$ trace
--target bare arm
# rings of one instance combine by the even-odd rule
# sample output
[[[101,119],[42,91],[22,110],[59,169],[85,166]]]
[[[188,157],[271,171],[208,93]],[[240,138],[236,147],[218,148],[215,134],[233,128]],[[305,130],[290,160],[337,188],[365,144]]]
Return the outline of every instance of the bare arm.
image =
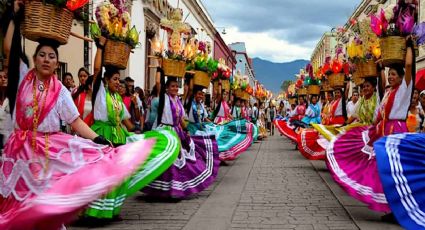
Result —
[[[411,82],[412,78],[412,74],[413,58],[413,51],[412,47],[407,47],[406,57],[405,68],[405,80],[407,85],[409,85]],[[407,39],[411,39],[411,36],[410,38]]]
[[[127,129],[127,130],[131,131],[129,130],[134,130],[135,126],[134,125],[129,119],[126,119],[121,122],[125,125],[125,126]]]
[[[94,140],[98,135],[80,118],[77,118],[75,121],[70,124],[73,130],[74,130],[82,137],[87,139]]]
[[[97,47],[96,53],[94,61],[94,66],[93,73],[94,77],[93,82],[96,82],[96,79],[101,70],[102,66],[103,47],[106,43],[106,38],[101,36],[100,38],[99,36],[99,43],[100,47]]]
[[[13,19],[11,20],[10,20],[4,40],[3,49],[6,56],[6,59],[9,60],[9,58],[12,42],[14,32],[15,28],[15,23]],[[15,0],[14,3],[14,14],[16,14],[20,11],[22,6],[24,5],[23,0]],[[5,64],[8,65],[8,63]]]

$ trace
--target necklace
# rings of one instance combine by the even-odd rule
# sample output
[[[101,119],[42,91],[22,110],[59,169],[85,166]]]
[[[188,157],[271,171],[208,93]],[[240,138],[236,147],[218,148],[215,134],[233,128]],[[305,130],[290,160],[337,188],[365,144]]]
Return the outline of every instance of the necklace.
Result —
[[[37,101],[36,82],[36,78],[34,78],[33,87],[33,104],[32,108],[33,112],[33,131],[32,146],[33,152],[36,152],[36,143],[37,131],[39,123],[39,119],[43,110],[44,110],[46,104],[48,91],[46,91],[44,98],[41,109],[39,111],[38,99]],[[44,134],[45,140],[45,145],[44,150],[46,161],[44,169],[44,172],[47,172],[49,160],[48,152],[49,148],[48,143],[49,141],[49,137],[47,133]],[[43,92],[41,92],[40,99],[42,99],[43,97]],[[47,88],[48,89],[49,88],[49,84],[48,83]],[[44,87],[43,90],[44,92]]]
[[[45,90],[45,87],[43,83],[39,83],[38,85],[38,89],[41,93],[42,92]]]
[[[119,100],[116,98],[116,94],[114,93],[115,94],[111,94],[112,101],[113,107],[116,113],[116,118],[115,116],[116,121],[116,125],[119,127],[121,119],[120,120],[120,116],[122,108],[122,107]]]

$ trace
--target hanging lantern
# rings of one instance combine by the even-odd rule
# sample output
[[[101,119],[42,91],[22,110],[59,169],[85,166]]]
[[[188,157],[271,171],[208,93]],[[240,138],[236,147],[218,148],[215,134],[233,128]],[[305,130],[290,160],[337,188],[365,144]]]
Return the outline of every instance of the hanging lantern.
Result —
[[[163,49],[163,44],[156,36],[150,41],[151,45],[151,49],[154,55],[155,54],[161,54]]]

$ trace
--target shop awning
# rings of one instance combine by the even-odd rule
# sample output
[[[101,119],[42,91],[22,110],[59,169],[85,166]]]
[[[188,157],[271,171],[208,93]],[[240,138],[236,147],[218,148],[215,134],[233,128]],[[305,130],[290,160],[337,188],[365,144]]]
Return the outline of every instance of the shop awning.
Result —
[[[422,69],[417,71],[416,76],[415,88],[419,89],[419,91],[425,90],[425,69]]]

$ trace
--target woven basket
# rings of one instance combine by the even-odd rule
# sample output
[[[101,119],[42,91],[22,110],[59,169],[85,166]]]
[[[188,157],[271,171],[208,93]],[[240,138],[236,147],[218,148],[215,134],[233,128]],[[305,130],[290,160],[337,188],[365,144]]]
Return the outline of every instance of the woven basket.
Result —
[[[230,91],[230,80],[221,80],[222,88],[222,90],[226,90],[224,91],[228,92]],[[213,84],[214,90],[218,90],[219,82],[220,81],[216,80],[212,82],[214,83]]]
[[[235,96],[238,98],[245,100],[249,100],[250,96],[248,93],[241,89],[236,89],[235,92]]]
[[[332,73],[329,77],[329,83],[330,87],[335,89],[336,88],[343,88],[344,86],[345,75],[343,73],[339,73],[335,74],[336,73]]]
[[[320,93],[320,86],[316,85],[309,85],[307,89],[308,94],[311,95],[319,95]]]
[[[210,84],[211,77],[209,76],[207,72],[201,71],[195,71],[194,78],[194,85],[202,86],[203,87],[208,88]]]
[[[104,56],[104,65],[107,66],[112,66],[116,67],[120,69],[126,69],[130,54],[131,50],[131,47],[127,44],[121,41],[107,40],[105,47]]]
[[[295,104],[296,104],[296,98],[292,98],[288,99],[289,104],[292,104],[290,105]]]
[[[323,81],[322,82],[322,91],[326,92],[333,91],[332,87],[330,85],[329,81],[325,80]]]
[[[305,88],[299,88],[301,89],[297,89],[297,93],[300,97],[301,96],[307,95],[307,89]]]
[[[166,76],[173,77],[177,77],[182,78],[185,76],[186,70],[186,64],[184,61],[180,61],[168,59],[163,59],[163,67],[164,73]]]
[[[61,8],[48,4],[44,4],[40,1],[33,1],[25,1],[24,20],[21,27],[23,36],[32,41],[37,41],[41,38],[45,38],[52,39],[58,41],[62,45],[67,43],[70,35],[72,24],[73,16],[72,12],[65,8]]]
[[[406,41],[404,37],[398,36],[388,36],[390,37],[385,37],[380,40],[381,52],[381,59],[383,60],[383,64],[384,66],[388,66],[392,64],[403,64],[405,59],[406,53]]]
[[[361,75],[358,77],[364,77],[362,78],[371,77],[377,77],[378,75],[376,64],[373,60],[369,60],[366,62],[362,62],[358,65],[361,71]]]
[[[362,75],[362,71],[361,73],[360,69],[356,69],[358,70],[356,71],[352,74],[352,79],[356,86],[358,86],[362,84],[363,84],[364,80],[365,79],[361,77]]]
[[[226,91],[230,91],[230,80],[221,80],[222,84],[222,89]]]

